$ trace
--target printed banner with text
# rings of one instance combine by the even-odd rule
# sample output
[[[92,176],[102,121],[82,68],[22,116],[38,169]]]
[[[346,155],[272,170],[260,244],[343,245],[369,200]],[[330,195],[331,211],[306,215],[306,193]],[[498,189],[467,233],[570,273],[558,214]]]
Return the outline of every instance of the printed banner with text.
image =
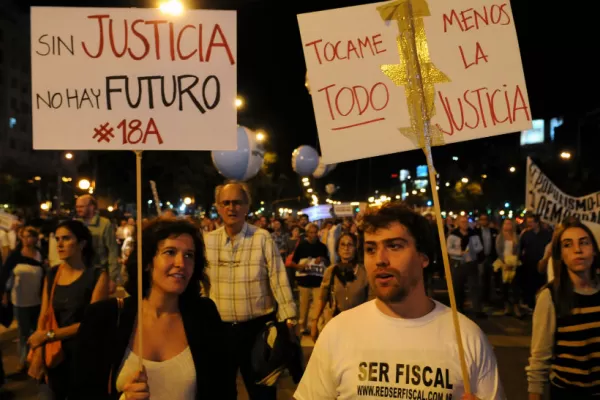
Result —
[[[401,59],[397,40],[400,33],[396,22],[383,21],[376,7],[390,3],[377,3],[299,15],[298,18],[324,163],[334,163],[416,149],[416,141],[401,134],[399,130],[412,126],[406,100],[410,90],[406,90],[406,60]],[[424,84],[434,86],[425,89],[435,90],[435,115],[430,122],[446,144],[529,129],[531,125],[531,115],[512,12],[509,1],[453,0],[427,0],[430,16],[415,17],[415,26],[425,28],[417,33],[420,67],[430,81]]]
[[[120,8],[79,8],[31,7],[31,22],[33,149],[141,150],[237,150],[237,116],[235,106],[237,80],[236,15],[235,11],[188,10],[181,15],[171,17],[156,9]]]
[[[595,237],[600,240],[600,192],[593,193],[582,197],[576,197],[570,196],[561,191],[541,170],[532,160],[528,158],[527,165],[526,198],[526,208],[531,211],[539,215],[542,221],[552,225],[556,225],[562,222],[566,217],[573,216],[586,223],[594,233]]]

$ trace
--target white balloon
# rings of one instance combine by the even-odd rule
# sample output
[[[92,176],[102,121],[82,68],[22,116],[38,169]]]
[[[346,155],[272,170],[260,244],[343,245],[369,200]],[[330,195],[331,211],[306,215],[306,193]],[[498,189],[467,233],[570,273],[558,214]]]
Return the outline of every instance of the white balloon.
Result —
[[[334,193],[335,193],[336,189],[337,189],[335,185],[333,184],[327,184],[325,187],[326,193],[328,193],[330,195]]]

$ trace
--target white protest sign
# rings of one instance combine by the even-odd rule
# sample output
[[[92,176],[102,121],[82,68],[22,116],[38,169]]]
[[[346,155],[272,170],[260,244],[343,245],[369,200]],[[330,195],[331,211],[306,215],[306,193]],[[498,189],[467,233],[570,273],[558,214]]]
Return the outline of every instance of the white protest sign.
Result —
[[[237,52],[236,45],[236,13],[232,11],[202,10],[187,10],[179,16],[169,16],[156,9],[120,8],[66,8],[31,7],[33,149],[148,150],[235,150],[237,146],[236,81]]]
[[[586,224],[592,231],[598,240],[600,240],[600,192],[596,192],[582,197],[575,197],[567,195],[556,186],[529,157],[527,163],[526,194],[526,208],[539,216],[542,221],[554,226],[558,225],[566,218],[572,216],[577,218]]]
[[[354,215],[354,211],[356,207],[351,205],[352,204],[341,204],[337,205],[334,205],[333,210],[334,208],[334,213],[336,217],[353,217]]]
[[[299,15],[298,17],[322,153],[322,161],[328,164],[416,149],[416,142],[401,134],[399,130],[411,126],[404,85],[398,86],[382,72],[382,66],[402,66],[397,39],[399,32],[396,21],[383,21],[376,7],[390,3],[377,3]],[[512,12],[509,2],[485,0],[428,0],[431,15],[422,18],[428,46],[420,46],[420,63],[422,70],[431,57],[432,75],[445,75],[447,82],[434,84],[436,113],[430,122],[443,133],[443,143],[452,143],[523,130],[531,128],[531,116]]]
[[[14,222],[18,222],[18,217],[0,210],[0,229],[6,230],[7,231],[11,229]]]

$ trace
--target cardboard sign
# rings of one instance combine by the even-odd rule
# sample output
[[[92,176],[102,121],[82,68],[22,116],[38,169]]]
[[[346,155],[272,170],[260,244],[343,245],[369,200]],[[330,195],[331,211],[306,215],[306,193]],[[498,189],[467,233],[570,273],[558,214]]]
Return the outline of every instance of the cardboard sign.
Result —
[[[382,66],[400,66],[406,60],[401,60],[397,39],[400,33],[396,21],[384,21],[376,8],[387,3],[377,3],[300,15],[298,17],[321,146],[323,162],[328,164],[416,149],[416,142],[401,134],[399,130],[411,126],[405,85],[394,82],[382,72]],[[419,47],[421,70],[431,63],[432,73],[445,75],[444,83],[435,83],[435,112],[430,124],[441,130],[444,143],[452,143],[523,130],[531,128],[531,115],[511,8],[509,2],[472,0],[428,0],[430,16],[421,17],[428,45]]]
[[[237,54],[236,49],[236,15],[234,11],[188,10],[178,16],[165,15],[158,9],[117,8],[64,8],[31,7],[33,149],[142,150],[235,150],[237,146],[237,116],[235,107]]]
[[[526,205],[527,209],[540,216],[541,220],[553,226],[560,224],[564,219],[571,216],[575,217],[585,223],[592,231],[598,240],[600,240],[600,191],[580,197],[569,196],[559,189],[541,170],[529,157],[527,163],[526,194]]]

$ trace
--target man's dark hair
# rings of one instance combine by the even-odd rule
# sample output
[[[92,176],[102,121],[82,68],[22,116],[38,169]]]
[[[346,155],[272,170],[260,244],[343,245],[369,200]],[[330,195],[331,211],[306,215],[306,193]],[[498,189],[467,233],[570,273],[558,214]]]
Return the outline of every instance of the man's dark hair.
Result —
[[[529,218],[533,218],[534,222],[535,222],[539,224],[541,222],[540,215],[532,213],[527,213],[525,217],[525,219]]]
[[[430,224],[427,219],[401,202],[388,202],[378,209],[371,209],[366,212],[361,222],[359,229],[361,243],[361,247],[364,248],[364,232],[372,233],[380,229],[385,229],[394,223],[398,223],[404,226],[410,233],[414,237],[417,251],[425,255],[432,261],[435,250],[433,232]]]

